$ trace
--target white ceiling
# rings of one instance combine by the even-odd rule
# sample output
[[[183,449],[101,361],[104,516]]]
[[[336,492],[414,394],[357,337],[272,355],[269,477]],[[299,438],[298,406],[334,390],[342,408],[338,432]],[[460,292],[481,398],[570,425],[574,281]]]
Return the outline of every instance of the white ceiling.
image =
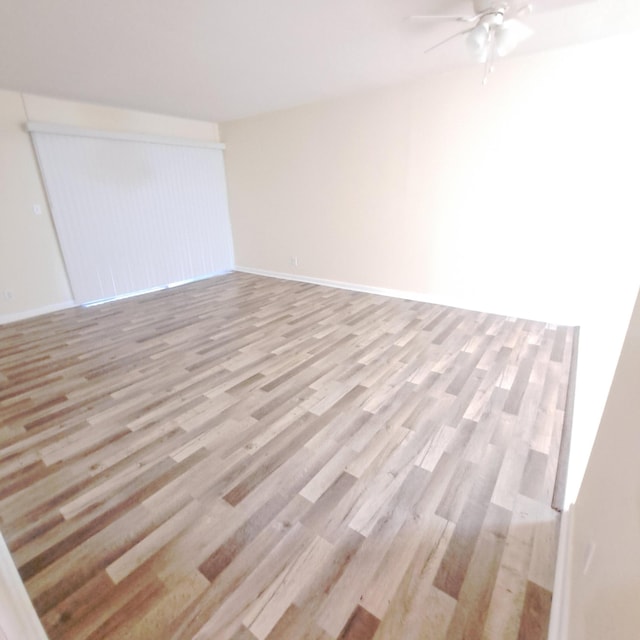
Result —
[[[0,0],[0,87],[39,94],[216,121],[222,121],[314,101],[367,88],[414,79],[439,70],[470,64],[461,38],[424,56],[423,50],[462,27],[457,23],[435,24],[407,21],[406,16],[431,12],[470,13],[472,0]],[[543,8],[525,19],[537,33],[519,49],[521,54],[631,31],[640,26],[640,0],[538,0]]]

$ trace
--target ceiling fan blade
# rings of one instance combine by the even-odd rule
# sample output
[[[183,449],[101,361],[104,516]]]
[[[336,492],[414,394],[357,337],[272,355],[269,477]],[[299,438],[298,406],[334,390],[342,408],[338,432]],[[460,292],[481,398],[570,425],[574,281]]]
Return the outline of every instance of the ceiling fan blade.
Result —
[[[473,30],[473,27],[456,33],[452,35],[433,46],[425,50],[424,53],[428,53],[439,47],[456,38],[459,36],[465,35]]]
[[[432,21],[441,20],[448,21],[469,22],[474,22],[478,17],[474,15],[470,16],[450,15],[410,15],[407,19],[411,21]]]

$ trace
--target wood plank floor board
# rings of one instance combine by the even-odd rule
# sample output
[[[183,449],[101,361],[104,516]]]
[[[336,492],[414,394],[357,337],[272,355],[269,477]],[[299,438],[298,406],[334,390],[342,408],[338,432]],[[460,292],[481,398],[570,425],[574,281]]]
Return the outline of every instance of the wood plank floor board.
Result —
[[[279,640],[287,638],[298,638],[301,640],[331,640],[331,636],[317,626],[307,612],[292,604],[285,612],[265,640]]]
[[[547,635],[559,521],[551,503],[561,456],[577,329],[296,282],[235,273],[90,308],[74,308],[0,327],[0,527],[42,622],[52,639],[145,638],[228,640],[436,639],[543,640]]]
[[[476,481],[472,486],[463,510],[457,522],[450,544],[434,581],[434,585],[457,600],[465,580],[469,564],[473,556],[478,539],[482,532],[495,482],[502,463],[503,453],[494,447],[488,447]]]
[[[392,599],[388,604],[380,625],[375,636],[376,640],[402,638],[417,640],[428,638],[444,639],[456,606],[456,600],[433,586],[433,580],[451,539],[455,526],[437,517],[427,518],[420,538],[417,551]]]
[[[425,488],[429,478],[429,473],[414,465],[399,489],[387,504],[385,511],[378,520],[374,528],[364,541],[341,576],[332,587],[329,595],[317,615],[319,625],[336,638],[347,622],[351,614],[383,559],[384,555],[391,545],[396,535]]]
[[[498,572],[503,555],[506,538],[512,513],[500,507],[489,504],[483,527],[467,569],[457,600],[457,604],[447,632],[447,640],[460,638],[471,640],[482,640],[488,611]]]

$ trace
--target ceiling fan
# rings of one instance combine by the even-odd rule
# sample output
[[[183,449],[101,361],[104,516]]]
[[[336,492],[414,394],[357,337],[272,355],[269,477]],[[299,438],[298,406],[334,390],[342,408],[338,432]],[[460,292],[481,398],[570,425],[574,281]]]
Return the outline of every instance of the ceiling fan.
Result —
[[[533,11],[532,4],[524,0],[473,0],[473,13],[469,15],[419,15],[411,16],[411,20],[450,21],[465,23],[467,27],[429,48],[424,52],[427,53],[461,36],[465,36],[467,47],[474,60],[485,64],[484,83],[486,83],[489,75],[493,70],[496,57],[502,57],[509,54],[521,43],[533,34],[533,30],[518,18]]]

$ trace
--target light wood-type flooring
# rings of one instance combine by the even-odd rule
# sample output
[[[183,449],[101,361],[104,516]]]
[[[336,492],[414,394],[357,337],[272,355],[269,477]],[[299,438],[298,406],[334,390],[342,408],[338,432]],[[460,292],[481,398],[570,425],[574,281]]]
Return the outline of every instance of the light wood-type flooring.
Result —
[[[87,309],[77,308],[0,327],[0,527],[35,607],[51,639],[109,638],[246,640],[419,639],[536,640],[547,636],[558,532],[558,513],[551,508],[574,340],[574,329],[416,302],[237,273]]]

